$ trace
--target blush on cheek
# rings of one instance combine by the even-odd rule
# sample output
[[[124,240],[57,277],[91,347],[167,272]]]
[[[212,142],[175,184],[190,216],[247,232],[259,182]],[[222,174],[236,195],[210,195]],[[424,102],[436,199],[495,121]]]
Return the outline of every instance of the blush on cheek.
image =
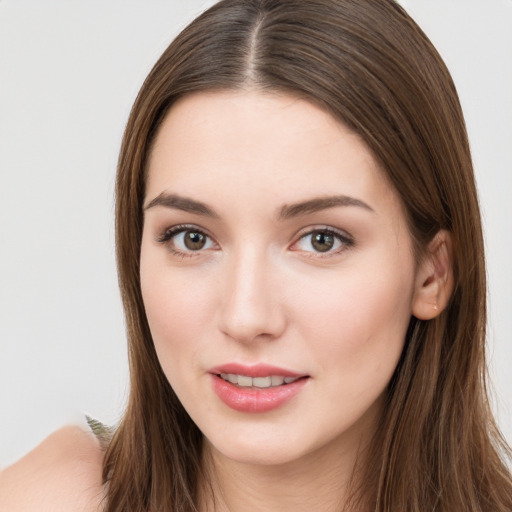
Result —
[[[329,344],[329,351],[333,351],[333,358],[338,358],[358,367],[365,367],[372,360],[369,365],[374,366],[380,358],[391,363],[399,357],[404,343],[406,330],[410,319],[409,293],[384,276],[376,276],[363,286],[358,283],[346,283],[342,293],[332,294],[320,301],[312,301],[310,315],[317,320],[314,323],[316,335]]]
[[[172,351],[172,347],[177,348],[183,348],[193,340],[197,343],[204,338],[203,332],[211,322],[212,315],[211,311],[212,305],[208,294],[203,287],[196,287],[189,281],[184,282],[179,279],[163,279],[148,272],[141,281],[143,300],[149,325],[155,345],[159,351]]]

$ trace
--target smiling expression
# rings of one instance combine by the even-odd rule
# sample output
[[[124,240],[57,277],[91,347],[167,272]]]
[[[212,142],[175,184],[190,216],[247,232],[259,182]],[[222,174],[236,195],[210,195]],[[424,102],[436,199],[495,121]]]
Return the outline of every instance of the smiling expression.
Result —
[[[141,256],[141,285],[146,312],[160,365],[181,402],[217,453],[240,462],[285,463],[328,448],[346,451],[371,435],[381,411],[383,394],[400,358],[414,298],[416,269],[411,240],[400,201],[364,142],[322,109],[292,96],[254,92],[211,92],[186,96],[171,108],[159,130],[149,159]]]

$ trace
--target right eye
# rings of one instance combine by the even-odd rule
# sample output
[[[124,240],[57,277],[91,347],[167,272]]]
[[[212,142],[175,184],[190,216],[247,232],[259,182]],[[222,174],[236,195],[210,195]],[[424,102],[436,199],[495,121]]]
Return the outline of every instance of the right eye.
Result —
[[[191,226],[176,226],[166,230],[164,234],[158,239],[158,241],[169,246],[170,249],[174,252],[185,255],[192,255],[189,253],[199,252],[213,248],[217,245],[213,241],[209,235],[198,229]]]

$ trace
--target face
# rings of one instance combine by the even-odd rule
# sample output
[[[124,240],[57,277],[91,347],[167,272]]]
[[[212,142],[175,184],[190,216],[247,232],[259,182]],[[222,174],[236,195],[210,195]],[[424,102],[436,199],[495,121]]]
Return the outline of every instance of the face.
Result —
[[[192,94],[175,104],[160,127],[149,162],[141,256],[141,285],[147,316],[160,363],[173,389],[216,453],[239,462],[270,464],[288,463],[327,450],[348,451],[373,432],[380,413],[383,394],[401,355],[415,291],[415,266],[411,240],[399,199],[363,141],[328,114],[312,104],[291,96],[253,92],[217,92]]]

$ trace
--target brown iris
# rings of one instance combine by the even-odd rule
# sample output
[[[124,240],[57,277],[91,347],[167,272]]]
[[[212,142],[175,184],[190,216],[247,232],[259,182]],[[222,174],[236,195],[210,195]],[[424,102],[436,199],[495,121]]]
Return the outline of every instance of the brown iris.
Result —
[[[312,234],[311,245],[319,252],[326,252],[332,249],[334,245],[335,239],[334,241],[334,236],[328,233],[324,232],[317,232]]]
[[[202,249],[205,245],[207,240],[206,236],[199,232],[187,231],[184,235],[184,244],[189,250],[196,251]]]

